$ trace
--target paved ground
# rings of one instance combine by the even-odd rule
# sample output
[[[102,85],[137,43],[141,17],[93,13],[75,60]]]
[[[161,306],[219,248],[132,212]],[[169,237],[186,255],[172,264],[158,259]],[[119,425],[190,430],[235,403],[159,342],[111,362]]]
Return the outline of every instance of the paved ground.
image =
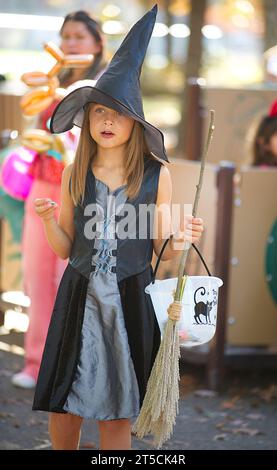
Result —
[[[203,366],[181,363],[180,402],[180,410],[172,438],[165,444],[164,449],[222,449],[226,450],[243,449],[264,449],[268,450],[277,449],[277,376],[276,370],[227,371],[224,389],[220,394],[213,393],[205,388],[205,375]],[[0,355],[0,375],[1,379],[0,398],[0,449],[51,449],[47,428],[47,413],[41,412],[33,412],[31,409],[33,392],[16,388],[11,385],[10,380],[13,373],[21,369],[23,362],[23,357],[17,354],[19,350],[13,347],[14,352],[7,351],[11,344],[22,346],[22,334],[0,335],[1,346]],[[81,448],[98,448],[98,436],[96,423],[92,421],[86,421],[83,426]],[[133,439],[133,448],[145,450],[153,448],[150,437],[144,440]]]

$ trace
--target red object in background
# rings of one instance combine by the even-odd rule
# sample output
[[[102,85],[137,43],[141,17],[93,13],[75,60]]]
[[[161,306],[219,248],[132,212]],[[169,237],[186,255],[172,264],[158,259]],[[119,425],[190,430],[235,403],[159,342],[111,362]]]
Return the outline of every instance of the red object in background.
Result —
[[[38,154],[36,159],[33,165],[30,173],[35,179],[39,179],[54,184],[60,185],[61,183],[62,173],[65,166],[63,162],[57,160],[51,156],[50,156],[45,153],[41,153],[43,154]]]
[[[55,99],[52,103],[52,104],[43,111],[40,114],[39,125],[38,127],[49,132],[49,128],[47,126],[47,122],[52,115],[56,107],[60,101],[60,100]]]
[[[31,173],[35,179],[39,179],[54,184],[61,185],[61,180],[62,174],[64,167],[64,163],[57,160],[51,156],[47,155],[47,153],[38,154],[36,159],[31,170]],[[54,100],[50,106],[40,113],[39,120],[39,128],[50,132],[47,126],[47,124],[60,100]]]
[[[270,108],[268,116],[269,115],[271,117],[276,117],[277,115],[277,100],[275,100],[272,104]]]

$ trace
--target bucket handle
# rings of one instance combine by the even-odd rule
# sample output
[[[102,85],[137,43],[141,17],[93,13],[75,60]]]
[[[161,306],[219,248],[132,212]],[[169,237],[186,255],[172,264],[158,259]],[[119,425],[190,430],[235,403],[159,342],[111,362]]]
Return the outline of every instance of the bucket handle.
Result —
[[[161,259],[163,253],[165,249],[168,242],[173,235],[171,235],[170,238],[166,239],[159,255],[154,269],[152,281],[152,285],[155,281],[156,275]],[[201,260],[208,274],[208,276],[212,276],[203,257],[198,249],[195,245],[196,244],[192,243],[192,247],[195,249]]]

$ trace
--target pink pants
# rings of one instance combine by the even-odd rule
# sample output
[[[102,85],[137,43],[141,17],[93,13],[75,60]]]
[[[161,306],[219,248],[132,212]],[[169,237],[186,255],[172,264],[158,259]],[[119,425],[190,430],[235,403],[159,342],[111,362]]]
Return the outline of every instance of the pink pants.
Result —
[[[51,249],[47,241],[42,219],[35,213],[34,206],[34,202],[35,198],[50,198],[59,204],[58,208],[55,213],[57,219],[60,208],[60,186],[37,179],[33,184],[31,190],[25,203],[25,211],[22,242],[23,282],[24,293],[30,297],[31,303],[29,310],[29,325],[28,330],[25,336],[25,366],[23,371],[36,379],[38,374],[45,341],[57,291],[61,278],[68,261],[57,257]]]

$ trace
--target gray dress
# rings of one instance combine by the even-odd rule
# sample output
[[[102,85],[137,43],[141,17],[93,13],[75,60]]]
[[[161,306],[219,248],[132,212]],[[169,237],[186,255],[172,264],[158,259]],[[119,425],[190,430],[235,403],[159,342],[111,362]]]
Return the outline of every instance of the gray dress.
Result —
[[[92,258],[92,269],[89,280],[86,299],[83,325],[82,325],[80,354],[73,382],[63,409],[72,414],[97,420],[108,420],[137,417],[139,413],[139,392],[137,380],[130,351],[116,275],[112,268],[116,263],[116,257],[117,239],[111,237],[114,214],[118,207],[126,201],[125,184],[111,192],[105,183],[95,178],[96,188],[96,201],[104,210],[104,222],[100,231],[101,235],[95,240],[95,252]]]

